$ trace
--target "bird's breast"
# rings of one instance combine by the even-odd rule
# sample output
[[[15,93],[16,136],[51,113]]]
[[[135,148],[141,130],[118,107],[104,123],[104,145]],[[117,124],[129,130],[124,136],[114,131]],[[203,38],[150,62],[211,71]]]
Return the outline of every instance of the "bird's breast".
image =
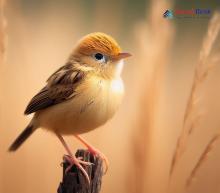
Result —
[[[107,80],[97,77],[92,77],[87,79],[77,87],[75,96],[67,101],[46,109],[39,114],[40,118],[41,126],[50,130],[58,132],[61,134],[79,134],[87,132],[92,130],[104,124],[108,120],[113,117],[119,106],[123,97],[124,89],[122,80],[119,78],[111,80]]]
[[[123,97],[124,89],[122,80],[119,78],[111,80],[107,80],[95,78],[90,80],[88,83],[91,86],[85,85],[85,87],[83,93],[85,93],[84,99],[82,100],[81,104],[79,117],[80,131],[85,132],[93,129],[103,124],[108,120],[113,117],[119,106]]]

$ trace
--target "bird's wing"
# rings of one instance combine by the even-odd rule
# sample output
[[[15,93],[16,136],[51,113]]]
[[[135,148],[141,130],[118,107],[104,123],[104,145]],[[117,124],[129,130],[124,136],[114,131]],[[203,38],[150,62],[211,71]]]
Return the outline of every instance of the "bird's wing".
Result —
[[[59,69],[53,74],[51,75],[47,81],[47,85],[37,94],[33,97],[26,108],[24,114],[28,115],[39,110],[41,110],[56,104],[60,103],[69,99],[75,96],[76,94],[75,89],[76,91],[77,86],[81,83],[84,78],[84,73],[80,70],[76,68],[74,68],[74,64],[70,63],[65,65]]]

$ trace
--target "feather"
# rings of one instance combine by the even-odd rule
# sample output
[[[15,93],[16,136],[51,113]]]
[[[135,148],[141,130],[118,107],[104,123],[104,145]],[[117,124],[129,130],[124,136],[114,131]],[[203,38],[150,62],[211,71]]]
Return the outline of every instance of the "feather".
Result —
[[[84,72],[76,68],[75,68],[73,64],[67,63],[67,64],[60,68],[53,74],[51,75],[47,81],[47,85],[37,94],[33,97],[26,108],[24,114],[28,115],[34,112],[44,109],[62,102],[67,100],[75,96],[76,94],[75,90],[79,84],[80,84],[84,77]]]
[[[94,52],[94,50],[101,53],[111,56],[114,56],[119,54],[121,50],[120,46],[118,44],[111,36],[98,32],[97,33],[93,33],[89,34],[81,39],[81,40],[77,47],[75,51],[80,53],[86,55],[90,54]]]

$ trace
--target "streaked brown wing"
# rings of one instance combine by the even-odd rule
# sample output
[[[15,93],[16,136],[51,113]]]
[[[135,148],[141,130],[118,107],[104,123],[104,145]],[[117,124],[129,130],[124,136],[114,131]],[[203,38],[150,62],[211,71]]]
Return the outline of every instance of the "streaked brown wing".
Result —
[[[47,82],[47,86],[46,86],[36,95],[35,95],[29,103],[24,113],[25,114],[27,115],[32,113],[46,108],[57,104],[67,100],[75,96],[75,90],[76,88],[81,82],[83,80],[84,74],[82,71],[72,68],[71,69],[68,63],[67,65],[63,66],[50,77]]]

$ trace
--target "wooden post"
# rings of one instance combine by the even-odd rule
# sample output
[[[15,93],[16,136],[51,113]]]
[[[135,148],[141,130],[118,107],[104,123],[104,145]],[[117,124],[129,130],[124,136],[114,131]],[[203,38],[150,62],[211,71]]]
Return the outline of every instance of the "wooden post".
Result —
[[[99,193],[101,188],[102,175],[103,175],[102,159],[98,157],[93,156],[91,153],[86,150],[78,150],[76,153],[76,157],[80,158],[84,161],[88,162],[93,163],[92,165],[88,166],[83,166],[90,178],[91,182],[89,186],[85,177],[82,173],[75,165],[67,172],[65,172],[66,169],[69,165],[68,161],[64,160],[63,165],[63,177],[62,181],[59,186],[57,192],[60,193]]]

